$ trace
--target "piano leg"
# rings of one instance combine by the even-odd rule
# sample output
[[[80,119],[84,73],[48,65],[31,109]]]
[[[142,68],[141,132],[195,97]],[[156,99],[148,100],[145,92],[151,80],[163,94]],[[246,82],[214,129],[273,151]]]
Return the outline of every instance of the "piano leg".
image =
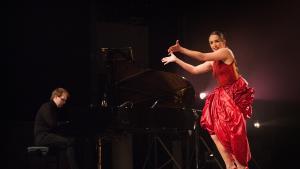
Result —
[[[100,136],[97,141],[97,148],[98,152],[97,150],[98,155],[98,158],[97,169],[102,169],[102,139]]]
[[[115,135],[114,139],[112,139],[112,169],[133,169],[133,159],[132,140],[132,134],[126,133],[119,133]]]

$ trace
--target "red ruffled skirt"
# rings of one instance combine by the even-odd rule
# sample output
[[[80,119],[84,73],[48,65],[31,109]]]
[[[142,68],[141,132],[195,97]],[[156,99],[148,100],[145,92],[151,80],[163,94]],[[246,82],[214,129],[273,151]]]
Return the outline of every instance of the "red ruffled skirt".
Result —
[[[200,121],[201,128],[208,130],[209,134],[217,136],[221,143],[228,151],[232,153],[237,160],[243,165],[247,166],[251,156],[249,145],[247,137],[246,124],[246,119],[251,117],[252,113],[252,105],[254,98],[254,89],[248,87],[248,84],[244,78],[240,77],[237,81],[230,85],[222,86],[215,88],[212,92],[207,98],[203,109],[202,114]]]

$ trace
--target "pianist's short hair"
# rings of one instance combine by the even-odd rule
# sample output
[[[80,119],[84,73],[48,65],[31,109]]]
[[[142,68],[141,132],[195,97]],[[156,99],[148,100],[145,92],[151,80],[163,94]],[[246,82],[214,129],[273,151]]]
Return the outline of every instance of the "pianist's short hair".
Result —
[[[62,97],[63,93],[66,93],[68,99],[70,97],[70,93],[65,89],[60,87],[61,88],[57,88],[53,90],[51,95],[50,100],[51,100],[56,96],[60,97],[61,95]]]

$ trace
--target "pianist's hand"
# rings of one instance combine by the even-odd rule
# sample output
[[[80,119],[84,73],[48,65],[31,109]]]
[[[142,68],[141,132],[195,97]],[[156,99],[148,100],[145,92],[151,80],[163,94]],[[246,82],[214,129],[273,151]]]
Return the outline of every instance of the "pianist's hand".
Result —
[[[167,57],[162,58],[161,61],[161,62],[165,63],[163,64],[165,65],[171,62],[175,62],[177,59],[177,57],[171,52],[169,56]]]
[[[176,40],[176,44],[168,48],[168,53],[175,52],[180,52],[181,48],[181,45],[179,44],[179,40]]]

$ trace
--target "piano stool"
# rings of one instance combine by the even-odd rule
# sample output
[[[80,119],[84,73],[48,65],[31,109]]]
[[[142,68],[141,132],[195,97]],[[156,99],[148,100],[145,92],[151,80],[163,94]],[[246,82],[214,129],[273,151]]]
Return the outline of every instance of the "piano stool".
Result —
[[[62,169],[61,166],[61,162],[60,151],[56,149],[51,149],[50,147],[42,146],[30,146],[28,147],[27,148],[27,158],[29,166],[29,169]]]

